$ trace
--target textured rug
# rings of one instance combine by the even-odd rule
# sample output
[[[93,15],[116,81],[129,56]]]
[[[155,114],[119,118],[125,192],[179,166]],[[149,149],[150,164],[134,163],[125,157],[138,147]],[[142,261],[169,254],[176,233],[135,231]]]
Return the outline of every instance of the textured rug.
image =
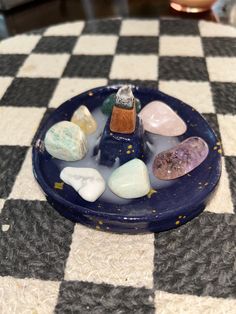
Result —
[[[11,38],[0,43],[0,262],[0,314],[23,313],[41,314],[56,313],[105,313],[220,314],[236,314],[236,218],[235,214],[236,198],[236,29],[223,25],[199,21],[166,19],[156,20],[121,20],[117,19],[85,23],[81,21],[56,26]],[[92,230],[63,218],[49,205],[33,178],[31,166],[31,146],[40,123],[66,99],[93,87],[120,82],[129,82],[159,89],[188,103],[201,112],[213,127],[222,143],[223,163],[222,177],[215,197],[199,217],[177,229],[162,233],[132,236],[111,234]]]

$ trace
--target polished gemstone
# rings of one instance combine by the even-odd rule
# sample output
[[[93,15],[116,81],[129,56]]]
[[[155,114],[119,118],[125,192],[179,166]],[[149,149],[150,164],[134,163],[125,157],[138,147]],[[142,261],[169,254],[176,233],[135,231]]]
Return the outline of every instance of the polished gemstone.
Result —
[[[185,123],[169,106],[164,103],[160,101],[152,101],[143,108],[139,114],[139,116],[142,120],[144,127],[144,129],[152,133],[167,136],[177,136],[181,135],[186,132],[187,127]]]
[[[85,105],[81,105],[74,113],[70,121],[78,125],[84,132],[84,133],[88,135],[93,133],[95,132],[97,128],[97,124],[96,121],[92,115],[89,110]]]
[[[118,91],[116,95],[116,105],[119,107],[128,109],[132,109],[134,105],[134,96],[132,92],[131,86],[127,85],[123,85]]]
[[[111,132],[126,134],[130,134],[134,132],[136,127],[136,110],[134,106],[132,109],[127,109],[115,106],[113,108],[110,124],[110,128]]]
[[[115,170],[110,177],[108,183],[109,187],[113,193],[117,195],[122,198],[128,199],[137,198],[144,196],[150,191],[150,182],[147,168],[144,162],[139,159],[133,159],[124,164]]]
[[[84,133],[79,126],[71,122],[67,121],[62,121],[57,123],[50,128],[47,132],[44,141],[47,152],[54,157],[62,160],[69,161],[74,161],[82,159],[86,154],[88,150],[87,141]]]
[[[156,177],[163,180],[168,180],[175,179],[184,175],[190,172],[200,165],[204,161],[208,154],[209,150],[207,143],[201,138],[197,137],[190,137],[184,141],[173,148],[163,152],[159,153],[155,158],[153,164],[153,172]]]
[[[105,182],[103,178],[99,172],[96,169],[92,168],[81,168],[67,167],[62,170],[60,174],[60,178],[67,184],[73,187],[83,199],[89,202],[93,202],[97,200],[103,193],[105,190]]]

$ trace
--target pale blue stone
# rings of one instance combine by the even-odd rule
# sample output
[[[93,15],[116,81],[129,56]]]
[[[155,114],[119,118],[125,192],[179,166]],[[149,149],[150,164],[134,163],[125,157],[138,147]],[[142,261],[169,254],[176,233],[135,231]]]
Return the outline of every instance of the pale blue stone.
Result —
[[[132,159],[115,170],[109,178],[108,185],[112,192],[122,198],[130,199],[131,198],[136,198],[141,197],[147,194],[151,189],[149,176],[147,167],[143,161],[139,159]]]
[[[74,161],[82,159],[86,154],[88,150],[87,141],[86,137],[84,133],[79,126],[71,122],[67,121],[62,121],[52,126],[47,132],[44,140],[45,144],[45,147],[48,153],[54,157],[62,160],[69,161]]]

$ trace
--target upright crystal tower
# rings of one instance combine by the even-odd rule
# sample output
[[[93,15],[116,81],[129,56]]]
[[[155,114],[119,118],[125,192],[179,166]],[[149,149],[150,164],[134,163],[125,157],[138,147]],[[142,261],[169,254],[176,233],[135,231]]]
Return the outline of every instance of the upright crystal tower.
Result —
[[[111,116],[108,119],[99,143],[94,151],[95,155],[99,154],[100,156],[99,162],[110,167],[118,160],[120,165],[121,165],[132,159],[137,158],[144,160],[146,159],[148,152],[148,148],[145,141],[145,136],[142,123],[136,112],[135,99],[130,86],[126,85],[119,89],[116,95],[116,103],[113,108]]]

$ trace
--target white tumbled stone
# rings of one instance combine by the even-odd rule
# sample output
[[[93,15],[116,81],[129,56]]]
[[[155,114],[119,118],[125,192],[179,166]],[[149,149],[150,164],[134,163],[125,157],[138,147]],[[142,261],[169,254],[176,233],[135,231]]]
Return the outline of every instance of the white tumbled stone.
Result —
[[[96,201],[103,193],[105,190],[105,182],[103,178],[99,172],[96,169],[92,168],[81,168],[67,167],[62,170],[60,174],[60,178],[67,184],[73,187],[78,193],[81,197],[87,201],[92,202]]]

